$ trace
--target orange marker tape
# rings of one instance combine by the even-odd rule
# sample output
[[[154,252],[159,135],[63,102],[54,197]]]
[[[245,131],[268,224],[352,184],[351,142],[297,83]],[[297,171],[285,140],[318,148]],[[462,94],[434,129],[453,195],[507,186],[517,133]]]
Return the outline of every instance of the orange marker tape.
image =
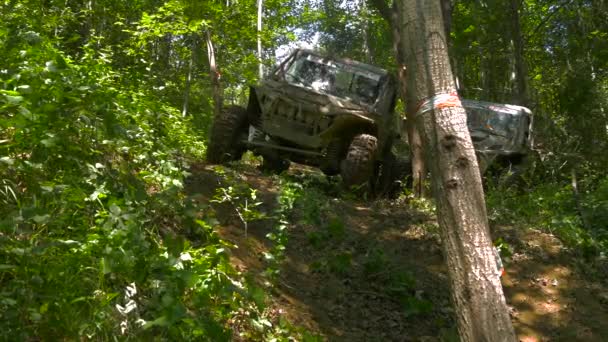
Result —
[[[421,101],[416,112],[416,116],[429,112],[435,109],[439,109],[451,107],[462,107],[460,99],[456,91],[451,93],[438,94],[425,100]]]

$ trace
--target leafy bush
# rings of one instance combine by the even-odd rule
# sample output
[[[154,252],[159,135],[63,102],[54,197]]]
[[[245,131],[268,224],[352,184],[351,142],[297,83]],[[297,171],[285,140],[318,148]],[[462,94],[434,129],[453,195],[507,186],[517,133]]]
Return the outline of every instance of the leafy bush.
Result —
[[[496,188],[488,190],[487,199],[490,219],[505,223],[517,223],[539,228],[555,234],[568,246],[574,248],[583,255],[589,257],[608,253],[608,178],[599,179],[592,184],[587,185],[584,191],[580,191],[579,203],[577,203],[571,185],[556,181],[539,185],[523,193],[519,189]]]
[[[0,339],[17,340],[110,339],[117,335],[141,338],[156,336],[173,340],[206,339],[218,341],[231,339],[230,322],[235,322],[245,309],[248,313],[247,328],[254,330],[254,323],[267,318],[264,309],[251,304],[258,298],[232,268],[224,251],[226,246],[214,231],[213,222],[205,219],[209,215],[191,210],[192,203],[182,190],[188,159],[204,155],[204,144],[187,119],[182,118],[178,111],[140,88],[127,86],[112,66],[110,51],[94,51],[92,44],[85,46],[79,59],[69,58],[42,37],[33,32],[21,32],[20,41],[0,41],[0,58],[5,58],[8,67],[0,75],[0,230]],[[263,328],[256,336],[265,336]]]

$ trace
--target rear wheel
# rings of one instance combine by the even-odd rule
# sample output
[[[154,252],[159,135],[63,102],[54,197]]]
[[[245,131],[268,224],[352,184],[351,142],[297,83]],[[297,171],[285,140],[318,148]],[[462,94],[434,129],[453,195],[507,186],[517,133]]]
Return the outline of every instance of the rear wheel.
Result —
[[[329,143],[326,149],[325,154],[321,162],[320,167],[321,170],[325,175],[332,176],[336,175],[340,173],[340,165],[341,157],[346,149],[346,145],[343,141],[339,139],[335,139]]]
[[[411,164],[408,158],[402,157],[398,157],[391,153],[389,153],[383,160],[381,168],[376,191],[377,195],[393,199],[397,197],[403,190],[406,185],[409,186],[409,182],[407,181],[411,173]]]
[[[378,145],[377,138],[371,135],[365,134],[361,134],[354,137],[350,144],[345,158],[340,165],[340,171],[344,186],[349,189],[354,187],[366,191],[370,191],[372,180],[375,175],[376,156]]]
[[[213,123],[206,156],[209,163],[223,163],[240,159],[247,148],[240,140],[246,139],[249,125],[247,118],[247,112],[244,108],[237,106],[229,106],[224,108],[218,117],[216,117]]]
[[[279,174],[289,169],[290,165],[290,161],[286,159],[278,158],[275,159],[264,156],[263,158],[263,162],[260,168],[264,171],[270,172],[274,173]]]

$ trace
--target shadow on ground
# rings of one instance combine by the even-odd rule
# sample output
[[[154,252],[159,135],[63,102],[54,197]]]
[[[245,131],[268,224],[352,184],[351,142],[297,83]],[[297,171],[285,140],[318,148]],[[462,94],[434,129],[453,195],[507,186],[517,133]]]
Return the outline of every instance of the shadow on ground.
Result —
[[[341,198],[335,188],[320,178],[318,173],[306,168],[293,167],[285,178],[306,183],[303,194],[290,218],[285,259],[272,293],[272,302],[292,323],[319,334],[331,341],[418,341],[455,340],[454,315],[449,299],[448,280],[433,219],[422,211],[413,209],[405,203],[382,201],[367,202]],[[582,275],[566,249],[552,236],[533,230],[524,230],[511,227],[495,227],[494,238],[502,237],[513,248],[513,256],[506,264],[507,273],[503,279],[507,301],[512,307],[512,319],[521,341],[608,341],[608,298],[605,284]],[[260,284],[265,282],[263,274],[267,264],[263,256],[273,245],[266,237],[276,223],[270,218],[249,223],[245,234],[244,225],[230,204],[214,205],[220,224],[220,235],[238,247],[231,250],[231,258],[236,268],[254,275]],[[272,214],[280,188],[277,176],[262,175],[254,166],[235,165],[239,179],[257,190],[264,204],[259,209]],[[186,185],[188,194],[202,205],[207,205],[222,181],[208,165],[194,165]]]

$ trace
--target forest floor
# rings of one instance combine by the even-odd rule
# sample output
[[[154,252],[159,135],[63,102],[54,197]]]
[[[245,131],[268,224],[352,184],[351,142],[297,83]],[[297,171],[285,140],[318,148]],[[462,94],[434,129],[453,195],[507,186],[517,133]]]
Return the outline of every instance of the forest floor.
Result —
[[[430,210],[419,203],[403,201],[363,201],[341,193],[315,170],[299,166],[292,166],[285,178],[305,184],[303,194],[289,217],[285,254],[278,275],[269,291],[271,306],[293,324],[302,327],[328,341],[457,341],[454,314],[450,301],[447,271],[443,260],[437,225]],[[506,272],[502,280],[513,323],[520,341],[608,341],[608,267],[593,270],[552,235],[529,227],[491,224],[493,239],[503,238],[512,254],[504,260]],[[221,237],[237,246],[230,251],[230,258],[239,271],[252,275],[259,284],[269,283],[263,273],[269,265],[263,255],[271,250],[273,244],[266,236],[276,225],[269,219],[250,222],[246,233],[235,210],[228,205],[218,205],[217,213]],[[252,165],[240,164],[235,166],[239,179],[257,191],[262,204],[259,210],[271,213],[274,209],[280,189],[280,177],[263,174]],[[209,165],[193,165],[187,186],[188,193],[202,204],[209,202],[222,181]]]

